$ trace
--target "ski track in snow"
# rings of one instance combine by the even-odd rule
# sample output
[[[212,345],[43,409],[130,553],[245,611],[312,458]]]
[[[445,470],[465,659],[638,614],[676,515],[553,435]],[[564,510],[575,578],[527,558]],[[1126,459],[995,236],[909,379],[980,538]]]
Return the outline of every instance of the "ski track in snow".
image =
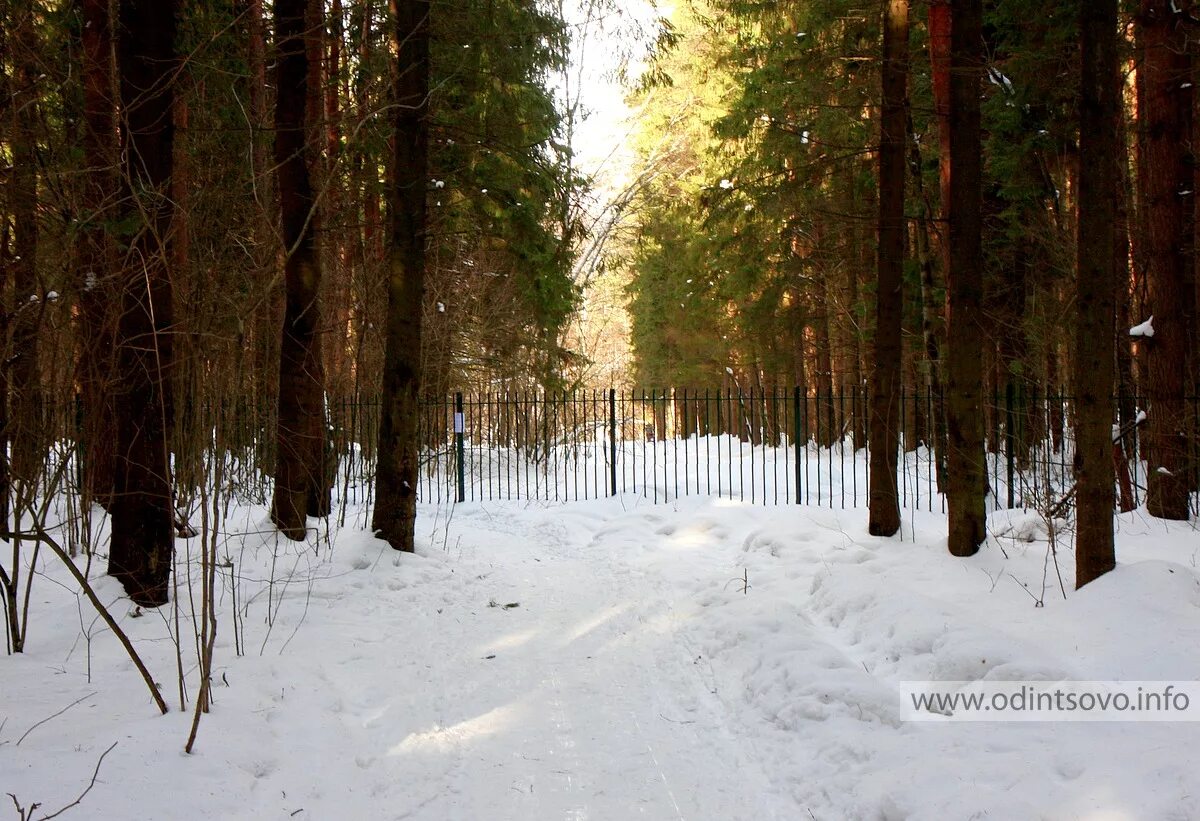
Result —
[[[939,516],[929,517],[903,540],[874,540],[861,533],[863,512],[757,508],[702,500],[658,507],[629,498],[559,507],[465,504],[452,512],[424,510],[419,555],[402,557],[359,531],[343,531],[331,559],[280,542],[278,566],[301,567],[306,575],[273,588],[278,614],[268,633],[260,600],[247,621],[248,656],[234,659],[229,620],[221,621],[214,711],[201,723],[198,753],[180,755],[189,716],[151,717],[110,636],[95,637],[93,684],[83,678],[74,600],[53,610],[31,652],[0,668],[0,709],[24,705],[0,735],[0,791],[51,804],[86,781],[99,751],[120,740],[78,817],[374,819],[575,821],[777,819],[1081,819],[1200,818],[1200,780],[1190,724],[959,724],[910,722],[901,682],[926,679],[1199,679],[1200,585],[1191,569],[1159,559],[1189,540],[1186,531],[1174,544],[1136,518],[1124,521],[1122,556],[1145,554],[1085,593],[1034,610],[1027,600],[1043,564],[1042,545],[1008,544],[1009,560],[992,544],[972,561],[946,557]],[[165,622],[151,617],[125,621],[170,693],[173,650],[162,639]],[[18,751],[12,742],[28,725],[92,690],[96,700],[38,729]],[[111,579],[96,582],[107,601],[118,597]]]
[[[767,784],[763,775],[747,769],[754,756],[730,754],[738,739],[724,724],[726,714],[682,645],[659,586],[646,572],[626,567],[606,552],[599,519],[573,513],[566,528],[552,514],[487,513],[488,530],[508,536],[510,550],[482,562],[483,544],[473,548],[471,559],[439,565],[440,581],[414,581],[393,591],[395,579],[376,569],[359,595],[343,597],[329,615],[311,616],[296,641],[338,649],[335,657],[303,660],[320,694],[316,721],[333,716],[338,730],[318,729],[314,736],[342,738],[335,759],[351,753],[359,773],[344,776],[349,783],[368,781],[371,816],[416,819],[684,819],[776,817],[754,803]],[[442,590],[441,613],[422,612],[420,627],[412,623],[413,608],[397,601],[407,595],[422,598],[422,583]],[[377,668],[379,653],[392,657],[396,674],[385,681],[363,679],[355,666],[373,658],[368,670]],[[371,642],[337,643],[344,625],[372,625]],[[246,816],[263,817],[280,790],[256,789],[267,799]],[[317,804],[327,800],[324,789],[314,785],[306,797]],[[268,712],[268,723],[290,722],[278,707]],[[255,778],[289,780],[274,769]],[[287,733],[278,734],[277,745],[291,746]],[[433,716],[435,721],[423,726],[414,716]]]

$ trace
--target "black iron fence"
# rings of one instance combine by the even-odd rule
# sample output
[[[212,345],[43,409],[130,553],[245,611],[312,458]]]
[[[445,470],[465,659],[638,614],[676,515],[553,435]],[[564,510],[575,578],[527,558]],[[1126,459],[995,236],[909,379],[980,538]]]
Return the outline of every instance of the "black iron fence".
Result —
[[[847,508],[867,505],[869,480],[867,395],[861,390],[821,392],[792,388],[784,390],[595,390],[454,394],[425,399],[420,406],[421,467],[418,494],[425,503],[498,500],[575,501],[631,493],[662,503],[690,495],[716,496],[753,504],[802,504]],[[983,406],[990,508],[1050,508],[1071,491],[1074,450],[1071,397],[1065,395],[1011,392],[991,397]],[[229,402],[214,406],[178,408],[177,441],[192,443],[191,452],[176,447],[175,468],[181,492],[200,479],[216,452],[222,457],[222,488],[246,502],[266,503],[270,499],[275,447],[274,409],[251,402]],[[378,444],[379,399],[372,396],[328,400],[330,459],[335,505],[343,509],[371,501]],[[900,412],[901,456],[896,481],[903,508],[942,511],[937,443],[944,430],[942,401],[929,391],[903,393]],[[1137,506],[1145,500],[1146,468],[1142,452],[1143,428],[1128,424],[1116,450],[1120,491]],[[1184,400],[1185,459],[1193,492],[1200,486],[1200,398]],[[62,415],[60,450],[67,458],[84,435],[78,414]],[[1127,396],[1122,403],[1125,416],[1137,415],[1141,402]]]
[[[867,505],[869,477],[867,395],[856,389],[823,393],[793,388],[785,390],[616,390],[457,394],[425,400],[421,413],[422,467],[418,494],[426,502],[501,500],[574,501],[631,493],[662,503],[687,495],[712,495],[755,504],[804,504],[846,508]],[[1071,399],[1065,395],[1011,392],[993,397],[981,410],[985,424],[990,507],[1048,509],[1071,490],[1074,453]],[[928,391],[903,394],[901,404],[901,458],[896,482],[903,506],[910,509],[944,509],[938,481],[942,409],[941,399]],[[370,501],[377,440],[378,399],[360,398],[330,402],[331,443],[337,454],[336,496],[344,505]],[[1119,473],[1135,505],[1144,502],[1146,469],[1141,450],[1141,429],[1133,424],[1120,441]],[[1188,464],[1194,489],[1200,485],[1200,399],[1186,399]]]

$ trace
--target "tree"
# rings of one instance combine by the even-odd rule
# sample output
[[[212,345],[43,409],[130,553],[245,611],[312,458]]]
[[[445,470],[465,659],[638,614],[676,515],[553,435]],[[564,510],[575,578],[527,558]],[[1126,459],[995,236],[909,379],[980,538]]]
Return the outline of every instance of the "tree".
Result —
[[[429,36],[429,0],[390,0],[394,20],[393,41],[397,62],[395,75],[393,181],[390,193],[391,230],[387,274],[387,312],[379,452],[376,480],[376,497],[372,523],[374,531],[398,551],[414,551],[418,462],[418,432],[422,330],[422,307],[426,261],[428,158]]]
[[[7,437],[11,451],[11,479],[15,484],[18,502],[38,478],[42,460],[39,443],[43,433],[40,422],[39,328],[44,308],[37,262],[39,246],[38,134],[39,102],[37,31],[34,24],[35,10],[32,6],[18,12],[14,33],[22,41],[13,80],[12,189],[9,199],[16,230],[15,253],[13,263],[12,353],[10,377],[10,429]]]
[[[985,538],[986,476],[984,458],[982,389],[983,335],[981,310],[982,296],[982,224],[980,82],[982,71],[982,0],[953,0],[951,7],[949,207],[949,269],[947,273],[947,347],[944,361],[947,393],[945,403],[948,443],[946,492],[949,517],[949,550],[956,556],[972,556]]]
[[[122,312],[119,324],[116,472],[108,572],[119,579],[132,600],[141,606],[166,604],[174,543],[172,488],[167,435],[171,420],[172,292],[167,247],[173,207],[168,194],[172,169],[176,15],[175,0],[121,0],[119,8],[118,55],[121,108],[123,234],[117,238],[124,251]]]
[[[1076,448],[1075,463],[1077,512],[1076,517],[1076,584],[1079,588],[1114,568],[1112,435],[1115,347],[1112,330],[1115,316],[1115,260],[1118,180],[1111,170],[1117,167],[1120,92],[1117,57],[1117,0],[1097,0],[1079,5],[1082,61],[1080,83],[1080,165],[1078,211],[1078,253],[1076,341],[1074,363]]]
[[[906,94],[908,62],[908,0],[888,0],[883,19],[882,113],[880,133],[876,322],[870,415],[870,534],[891,537],[900,527],[899,496],[897,486],[901,376],[901,331],[903,303],[905,161],[905,143],[907,132]]]
[[[116,268],[116,250],[104,223],[114,217],[109,211],[117,200],[117,103],[112,64],[112,24],[109,0],[84,0],[82,32],[83,125],[82,146],[87,170],[82,188],[83,226],[78,235],[78,255],[81,274],[78,370],[84,425],[84,479],[85,503],[95,500],[108,508],[112,501],[114,474],[114,443],[116,419],[109,389],[114,365],[115,328],[113,304],[115,300],[112,271]]]
[[[1146,309],[1153,318],[1153,335],[1143,338],[1148,347],[1145,392],[1148,401],[1145,446],[1147,462],[1147,509],[1151,516],[1184,521],[1188,518],[1188,450],[1184,431],[1188,422],[1184,396],[1189,333],[1189,304],[1194,304],[1191,246],[1195,203],[1192,155],[1190,149],[1193,93],[1190,56],[1186,45],[1187,5],[1171,0],[1141,0],[1138,37],[1143,54],[1138,111],[1141,119],[1139,168],[1145,200],[1145,251],[1148,297]]]
[[[310,173],[320,152],[313,124],[322,120],[323,97],[314,86],[311,40],[316,36],[310,0],[277,0],[274,7],[277,45],[275,124],[275,154],[285,258],[284,269],[285,308],[279,367],[277,450],[272,519],[283,535],[297,541],[306,537],[306,515],[323,515],[329,506],[320,501],[330,493],[325,483],[324,456],[326,443],[324,373],[319,334],[320,310],[318,301],[322,272],[316,241],[316,199]]]
[[[637,227],[634,254],[613,253],[633,261],[632,340],[640,379],[715,384],[731,366],[742,384],[769,386],[783,374],[806,377],[813,394],[806,418],[813,417],[819,444],[827,447],[841,436],[840,409],[854,410],[861,377],[860,354],[870,334],[859,279],[869,266],[862,233],[872,210],[873,175],[864,159],[874,138],[874,61],[866,57],[877,41],[877,19],[830,4],[748,3],[741,0],[710,0],[678,13],[660,38],[662,46],[645,81],[646,124],[639,141],[645,164],[634,205]],[[861,414],[850,428],[860,434]]]

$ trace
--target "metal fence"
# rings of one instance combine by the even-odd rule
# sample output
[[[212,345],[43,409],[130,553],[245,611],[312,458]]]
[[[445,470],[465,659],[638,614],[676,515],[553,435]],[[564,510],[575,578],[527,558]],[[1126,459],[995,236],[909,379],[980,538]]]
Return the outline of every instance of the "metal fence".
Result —
[[[623,390],[456,394],[424,400],[419,421],[422,463],[418,493],[423,502],[502,500],[574,501],[631,493],[662,503],[687,495],[712,495],[754,504],[805,504],[846,508],[867,505],[869,480],[867,395],[855,389],[822,393],[793,388],[786,390]],[[992,397],[981,410],[985,424],[990,508],[1049,507],[1071,489],[1074,453],[1071,399],[1065,395],[1010,392]],[[936,438],[942,434],[942,401],[930,392],[904,393],[901,403],[901,461],[896,480],[902,506],[909,509],[945,509],[939,489]],[[378,440],[378,398],[359,398],[330,402],[331,443],[337,454],[336,498],[343,504],[369,502]],[[1140,430],[1134,427],[1122,441],[1123,464],[1135,505],[1144,502],[1146,467],[1141,455]],[[1187,399],[1189,464],[1193,488],[1200,486],[1200,400]],[[261,464],[261,459],[248,454],[246,464]]]

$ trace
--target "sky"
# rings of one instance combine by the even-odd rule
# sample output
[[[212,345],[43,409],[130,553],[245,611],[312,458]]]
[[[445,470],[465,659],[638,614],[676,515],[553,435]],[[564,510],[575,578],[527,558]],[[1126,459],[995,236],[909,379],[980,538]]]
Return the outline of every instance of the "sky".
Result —
[[[607,226],[616,216],[610,206],[630,183],[637,158],[629,142],[637,124],[637,113],[626,104],[626,92],[616,75],[625,57],[632,58],[626,73],[635,79],[641,71],[637,58],[648,53],[657,19],[668,12],[669,3],[646,0],[612,0],[621,12],[596,12],[596,0],[565,0],[564,17],[573,32],[570,75],[559,83],[559,91],[564,107],[578,101],[581,114],[573,139],[576,170],[594,181],[590,192],[582,205],[593,245],[582,254],[574,275],[583,289],[583,305],[570,332],[570,346],[585,356],[592,379],[602,384],[617,384],[626,376],[629,356],[629,327],[625,305],[623,272],[598,276],[595,265],[608,232]]]
[[[633,128],[632,113],[625,100],[626,93],[616,76],[624,55],[634,55],[629,76],[637,76],[637,55],[644,53],[649,44],[646,32],[652,32],[654,20],[664,13],[663,3],[657,8],[648,0],[619,0],[620,12],[588,10],[594,0],[568,0],[566,15],[573,36],[571,75],[566,93],[570,99],[579,99],[584,118],[578,125],[575,137],[578,169],[586,174],[597,176],[600,186],[618,185],[633,158],[625,144]]]

